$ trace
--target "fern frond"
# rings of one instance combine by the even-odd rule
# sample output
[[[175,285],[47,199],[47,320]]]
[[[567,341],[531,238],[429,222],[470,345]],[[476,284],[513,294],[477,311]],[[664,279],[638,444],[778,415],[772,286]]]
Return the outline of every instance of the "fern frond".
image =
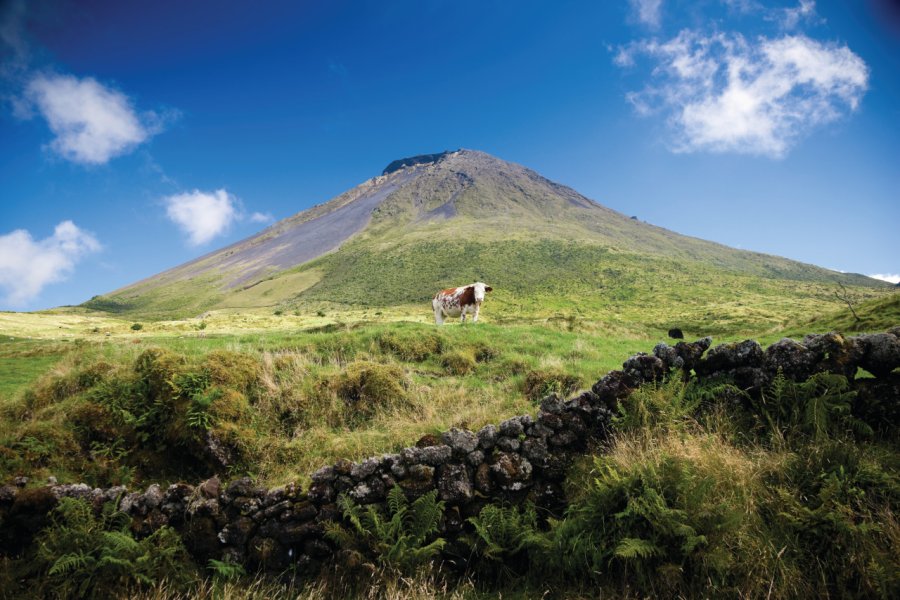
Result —
[[[78,570],[84,569],[93,564],[97,561],[93,557],[81,551],[63,555],[57,559],[47,573],[52,576],[61,575],[66,575]]]
[[[663,554],[658,546],[649,541],[638,538],[623,538],[619,543],[613,553],[616,557],[628,560],[643,559],[654,557]]]

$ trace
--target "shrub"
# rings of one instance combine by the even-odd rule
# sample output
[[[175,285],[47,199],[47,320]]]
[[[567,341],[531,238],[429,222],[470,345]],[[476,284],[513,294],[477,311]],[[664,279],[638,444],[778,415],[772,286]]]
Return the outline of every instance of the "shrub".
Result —
[[[474,352],[475,358],[477,362],[488,362],[496,358],[500,355],[500,351],[488,344],[479,342],[474,345]]]
[[[584,577],[635,582],[638,590],[655,590],[665,596],[697,596],[695,586],[714,596],[746,585],[746,578],[756,565],[747,560],[742,565],[736,558],[735,549],[742,548],[748,554],[754,540],[745,538],[753,520],[748,511],[750,493],[741,460],[714,442],[705,447],[696,441],[683,447],[651,447],[629,456],[627,451],[595,459],[595,478],[582,498],[570,507],[565,519],[553,528],[551,550],[546,557],[550,571],[577,580]]]
[[[761,512],[772,527],[773,537],[790,552],[786,558],[814,569],[816,575],[807,577],[808,583],[816,586],[810,596],[829,597],[898,597],[900,593],[900,559],[896,545],[900,529],[890,511],[900,503],[900,479],[896,470],[879,462],[852,443],[831,440],[806,447],[800,452],[792,453],[781,469],[771,471],[766,478],[767,495],[761,503]]]
[[[245,354],[224,350],[215,350],[206,355],[201,367],[202,371],[208,376],[211,383],[230,387],[248,393],[258,384],[262,373],[262,366],[259,360],[255,357]]]
[[[466,375],[475,369],[476,365],[476,359],[474,353],[469,349],[462,349],[460,350],[453,350],[442,355],[442,366],[452,375]]]
[[[149,348],[139,355],[134,364],[134,370],[140,382],[144,386],[149,399],[154,401],[167,399],[177,395],[178,391],[175,385],[176,376],[185,371],[186,358],[171,351],[159,348]]]
[[[143,327],[144,326],[140,323],[133,323],[130,328],[134,331],[138,331],[142,329]]]
[[[530,561],[540,561],[542,552],[547,551],[549,539],[547,535],[539,531],[537,513],[533,504],[528,503],[521,507],[512,506],[508,507],[492,504],[485,506],[477,516],[468,519],[475,531],[467,539],[473,551],[481,560],[478,564],[482,572],[489,573],[495,570],[501,576],[509,576],[520,575],[528,570]]]
[[[581,383],[580,377],[568,374],[559,369],[536,369],[528,372],[525,377],[524,386],[524,393],[531,400],[538,401],[551,393],[555,393],[565,397],[577,390]]]
[[[408,399],[406,377],[403,370],[396,366],[362,361],[358,361],[348,365],[335,384],[335,392],[348,406],[348,423],[355,420],[371,418],[378,410],[405,403]]]
[[[768,434],[780,438],[810,438],[819,441],[850,430],[864,437],[872,436],[873,431],[869,424],[851,415],[851,406],[857,392],[851,391],[847,379],[843,376],[830,373],[817,373],[804,382],[796,383],[788,379],[779,371],[772,383],[761,395],[758,400],[753,399],[750,406]]]
[[[87,501],[63,497],[52,513],[51,524],[40,532],[35,541],[36,552],[30,569],[40,574],[44,594],[62,598],[98,598],[119,596],[136,587],[150,587],[164,581],[176,588],[185,586],[191,579],[190,559],[178,535],[171,528],[163,527],[144,539],[136,540],[128,530],[132,519],[123,513],[115,511],[112,503],[106,503],[98,517]]]
[[[422,362],[435,355],[441,354],[444,345],[441,337],[434,332],[411,332],[405,335],[395,331],[387,331],[379,334],[376,339],[383,352],[391,353],[401,360],[411,362]]]
[[[619,430],[628,431],[643,430],[649,432],[663,433],[671,427],[692,417],[704,398],[702,394],[689,392],[690,387],[677,378],[673,378],[663,383],[648,383],[640,387],[619,403],[619,413],[614,419]]]
[[[437,491],[433,490],[410,503],[399,486],[394,486],[388,494],[385,510],[373,505],[359,506],[346,496],[341,496],[337,502],[348,526],[332,522],[326,523],[326,537],[334,542],[348,554],[350,564],[358,564],[364,559],[375,561],[384,568],[411,576],[421,567],[431,562],[439,553],[446,543],[444,539],[436,536],[444,508],[444,502],[437,500]]]

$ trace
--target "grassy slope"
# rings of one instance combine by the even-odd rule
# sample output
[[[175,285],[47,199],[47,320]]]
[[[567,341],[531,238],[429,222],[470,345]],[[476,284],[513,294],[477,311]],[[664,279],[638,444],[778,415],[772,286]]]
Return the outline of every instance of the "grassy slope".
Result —
[[[136,357],[150,347],[162,347],[181,355],[188,371],[196,371],[212,350],[228,350],[249,356],[261,369],[260,386],[250,397],[255,417],[245,434],[251,440],[257,456],[246,468],[269,483],[305,478],[314,468],[341,457],[358,458],[407,446],[423,434],[462,425],[474,428],[506,416],[532,411],[535,405],[525,394],[527,376],[549,378],[567,376],[577,385],[589,386],[599,375],[619,365],[625,355],[652,348],[654,341],[612,337],[600,332],[572,332],[559,328],[529,325],[435,326],[397,321],[344,327],[332,325],[301,332],[288,330],[225,335],[154,335],[150,332],[84,341],[64,355],[56,355],[57,366],[34,381],[6,383],[14,392],[0,403],[0,430],[4,431],[0,444],[19,458],[0,461],[0,480],[28,471],[33,476],[54,474],[62,480],[76,480],[86,476],[71,436],[76,433],[70,416],[91,400],[91,388],[81,389],[74,383],[98,361],[115,366],[109,378],[130,378]],[[362,361],[400,368],[407,385],[406,398],[398,404],[390,397],[365,423],[352,422],[353,411],[333,388],[351,363]],[[87,474],[97,483],[116,481],[125,476],[138,478],[177,477],[178,473],[155,473],[138,467],[136,471],[114,470]],[[10,344],[7,354],[23,361],[30,345],[23,340]],[[30,358],[34,374],[44,368],[42,356]],[[477,354],[481,348],[491,349],[488,357]],[[459,371],[453,360],[464,361]],[[32,448],[42,449],[39,454],[29,454]],[[411,351],[425,343],[426,350]]]
[[[828,311],[818,306],[838,280],[866,298],[889,286],[857,275],[841,274],[779,257],[742,251],[676,233],[632,219],[597,204],[522,167],[470,150],[428,167],[421,167],[375,209],[370,225],[336,251],[282,273],[267,273],[250,288],[228,289],[243,248],[249,248],[270,236],[345,205],[364,191],[394,183],[378,177],[328,202],[277,224],[254,237],[118,291],[89,301],[85,306],[133,318],[156,319],[191,317],[213,309],[311,306],[323,302],[354,306],[388,307],[427,301],[436,289],[481,279],[510,294],[509,299],[519,303],[516,314],[539,318],[557,314],[560,307],[607,322],[657,305],[680,306],[689,325],[710,322],[707,306],[717,313],[724,302],[728,313],[735,304],[759,306],[762,314],[740,315],[741,325],[766,329],[783,324],[796,315]],[[663,320],[667,323],[679,316],[668,309]]]

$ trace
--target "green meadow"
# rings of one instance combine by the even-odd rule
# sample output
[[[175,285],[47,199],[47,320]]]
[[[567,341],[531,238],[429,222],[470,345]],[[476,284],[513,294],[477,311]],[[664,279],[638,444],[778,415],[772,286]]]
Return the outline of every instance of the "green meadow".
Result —
[[[672,326],[680,326],[688,339],[712,334],[715,344],[752,337],[766,344],[785,336],[838,329],[847,333],[884,330],[900,322],[900,293],[853,288],[856,319],[827,287],[810,282],[807,297],[772,294],[773,285],[806,286],[802,283],[735,281],[733,298],[691,305],[706,297],[703,285],[692,291],[687,280],[659,291],[659,280],[635,278],[633,296],[572,299],[547,289],[529,297],[498,289],[485,303],[482,322],[434,326],[426,303],[388,307],[320,302],[249,309],[217,309],[187,320],[139,320],[72,307],[31,314],[0,313],[0,482],[24,475],[37,487],[50,478],[99,486],[124,485],[139,489],[151,484],[249,475],[268,486],[307,481],[312,470],[341,458],[358,459],[396,450],[451,427],[478,428],[516,414],[535,413],[539,399],[552,392],[566,395],[588,387],[635,352],[650,352]],[[892,434],[878,433],[874,439],[842,431],[828,442],[785,431],[762,439],[749,434],[746,417],[720,409],[698,413],[683,391],[671,386],[638,394],[640,421],[623,410],[620,435],[612,446],[576,464],[566,485],[574,506],[566,521],[545,532],[526,513],[488,512],[503,530],[532,532],[528,538],[473,542],[473,553],[492,548],[485,562],[492,569],[460,575],[437,570],[406,572],[387,561],[362,582],[346,571],[288,584],[215,565],[195,565],[184,555],[177,570],[137,582],[114,584],[94,574],[98,588],[143,598],[366,597],[453,598],[563,596],[590,597],[596,588],[615,598],[661,593],[796,597],[841,591],[842,595],[889,597],[898,584],[888,571],[900,565],[888,539],[900,539],[892,509],[898,453]],[[582,552],[584,560],[605,556],[601,547],[582,547],[583,533],[597,527],[590,512],[637,488],[649,497],[669,497],[671,511],[658,513],[677,530],[697,532],[688,543],[659,530],[658,546],[632,545],[609,557],[612,577],[596,579],[575,562],[553,563],[553,556]],[[838,519],[851,554],[832,548],[813,581],[804,570],[813,550],[837,534],[826,527],[811,537],[797,537],[812,519]],[[28,572],[19,561],[0,562],[0,584],[29,580],[53,566],[36,561]],[[863,503],[832,497],[821,486],[837,464],[851,471],[841,493],[872,496]],[[629,544],[640,521],[624,522],[607,544]],[[672,550],[675,563],[659,562],[659,552],[677,542],[703,550]],[[205,449],[210,435],[226,450],[225,465]],[[681,560],[693,566],[676,577],[672,570]],[[38,587],[32,593],[48,593],[66,588]],[[787,510],[773,525],[763,518]],[[836,579],[827,574],[836,569],[851,575]],[[44,543],[60,531],[48,529]]]

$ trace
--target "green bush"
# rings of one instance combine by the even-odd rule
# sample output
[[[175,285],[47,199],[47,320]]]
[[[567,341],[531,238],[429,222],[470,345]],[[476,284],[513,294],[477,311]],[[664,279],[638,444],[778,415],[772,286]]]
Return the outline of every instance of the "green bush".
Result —
[[[560,369],[552,368],[548,369],[535,369],[526,373],[524,384],[524,394],[533,401],[539,401],[551,393],[555,393],[565,397],[578,389],[581,384],[581,380],[578,376],[566,373]]]
[[[338,397],[347,404],[347,423],[370,418],[383,409],[404,404],[408,399],[406,375],[402,369],[396,366],[364,361],[358,361],[347,365],[340,377],[334,382],[334,389]]]
[[[410,503],[401,487],[395,486],[388,494],[385,510],[375,505],[359,506],[346,496],[341,496],[338,501],[347,525],[330,522],[326,524],[326,537],[338,545],[347,555],[348,567],[367,560],[372,561],[391,571],[408,575],[412,575],[436,558],[446,542],[443,538],[436,536],[444,508],[444,503],[437,500],[437,491],[433,490]]]
[[[734,556],[747,529],[746,498],[750,492],[723,480],[721,471],[704,468],[704,463],[663,451],[655,454],[651,459],[623,464],[601,457],[595,460],[595,478],[584,496],[570,508],[565,519],[555,526],[552,533],[552,548],[545,558],[549,571],[577,581],[590,578],[602,583],[613,581],[632,582],[637,590],[656,590],[666,596],[693,595],[702,589],[706,595],[734,591],[731,587],[747,575]]]
[[[140,323],[135,323],[131,325],[131,329],[134,331],[138,331],[142,329],[143,327],[144,326]]]
[[[776,538],[787,550],[786,559],[809,567],[814,574],[808,577],[812,595],[823,597],[871,597],[896,598],[900,593],[900,555],[896,549],[900,528],[892,514],[893,507],[900,505],[900,476],[895,468],[881,463],[872,452],[866,452],[859,445],[838,440],[829,441],[810,445],[791,455],[782,468],[770,472],[766,479],[767,494],[760,507]]]
[[[469,349],[462,349],[460,350],[453,350],[443,354],[441,360],[443,366],[449,374],[458,376],[465,375],[473,371],[476,367],[476,359],[474,353]]]
[[[100,598],[117,597],[137,588],[155,586],[164,581],[175,589],[184,588],[192,578],[191,562],[179,536],[171,528],[163,527],[144,539],[137,540],[130,533],[130,516],[114,510],[112,503],[107,503],[99,515],[95,515],[92,507],[84,500],[63,497],[52,513],[50,525],[43,529],[35,539],[33,556],[28,559],[27,571],[40,577],[38,595],[66,598]]]
[[[478,515],[468,519],[474,530],[466,539],[474,555],[478,557],[477,567],[480,573],[505,578],[517,577],[527,573],[531,561],[538,562],[549,549],[549,536],[539,530],[537,512],[533,504],[528,503],[521,507],[490,504],[484,507]]]
[[[444,342],[437,333],[416,331],[406,332],[386,331],[378,334],[376,341],[383,352],[390,353],[403,361],[412,362],[422,362],[433,356],[441,354],[444,348]]]

